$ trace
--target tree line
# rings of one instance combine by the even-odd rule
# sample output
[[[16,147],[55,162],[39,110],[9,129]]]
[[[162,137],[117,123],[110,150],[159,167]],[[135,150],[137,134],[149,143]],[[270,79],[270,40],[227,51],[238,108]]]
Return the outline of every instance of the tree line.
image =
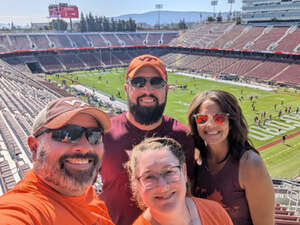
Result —
[[[137,26],[135,21],[130,18],[128,19],[130,20],[120,20],[122,19],[117,20],[113,18],[108,18],[104,16],[103,17],[99,16],[94,16],[90,13],[87,15],[83,15],[85,14],[81,13],[79,25],[79,28],[80,32],[113,32],[120,31],[118,32],[127,31],[136,31]]]

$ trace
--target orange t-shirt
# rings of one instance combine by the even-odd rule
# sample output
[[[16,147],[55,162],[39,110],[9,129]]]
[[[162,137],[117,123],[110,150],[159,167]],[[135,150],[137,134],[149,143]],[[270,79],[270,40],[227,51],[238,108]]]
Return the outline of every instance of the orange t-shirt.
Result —
[[[114,225],[110,218],[106,207],[103,201],[99,200],[92,186],[88,188],[84,195],[73,197],[62,195],[51,188],[43,182],[34,174],[33,169],[26,174],[26,175],[14,188],[0,197],[0,221],[1,225],[62,225],[70,224],[75,225]]]
[[[219,224],[226,225],[233,225],[233,224],[229,216],[223,207],[218,203],[214,201],[205,199],[192,197],[192,198],[196,205],[201,219],[202,225],[221,225]],[[141,214],[135,221],[132,225],[151,225],[149,221],[144,218],[143,214]]]

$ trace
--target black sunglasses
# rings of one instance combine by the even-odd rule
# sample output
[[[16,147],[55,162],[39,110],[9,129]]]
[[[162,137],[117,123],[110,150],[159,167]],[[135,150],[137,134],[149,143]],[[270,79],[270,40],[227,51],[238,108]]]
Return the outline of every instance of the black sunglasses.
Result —
[[[102,141],[103,134],[103,130],[99,127],[95,128],[94,127],[90,128],[83,127],[76,125],[74,125],[68,124],[58,129],[45,129],[41,130],[38,134],[35,135],[36,138],[44,133],[48,133],[52,132],[52,139],[53,139],[60,142],[67,143],[75,143],[79,141],[84,133],[88,141],[91,145],[95,145]]]
[[[144,77],[135,77],[131,79],[128,79],[128,81],[133,87],[140,88],[144,87],[146,85],[147,81],[150,81],[151,86],[156,89],[158,89],[164,87],[166,85],[166,81],[163,78],[159,77],[146,78]]]

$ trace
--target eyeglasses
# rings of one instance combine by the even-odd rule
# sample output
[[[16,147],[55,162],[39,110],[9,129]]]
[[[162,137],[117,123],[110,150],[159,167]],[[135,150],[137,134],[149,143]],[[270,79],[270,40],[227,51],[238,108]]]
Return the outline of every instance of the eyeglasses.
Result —
[[[224,123],[226,119],[229,115],[228,113],[218,113],[212,116],[212,117],[215,123],[219,125]],[[194,115],[195,121],[198,125],[199,124],[203,125],[204,124],[208,121],[208,117],[210,116],[201,114],[196,114]]]
[[[159,178],[161,177],[168,183],[173,183],[179,181],[181,173],[181,165],[177,165],[179,166],[174,166],[167,169],[157,174],[147,173],[143,174],[139,177],[136,177],[136,179],[140,182],[144,189],[145,190],[149,190],[154,188],[158,186]]]
[[[159,77],[146,78],[144,77],[135,77],[131,79],[128,79],[128,82],[134,87],[138,88],[142,88],[146,85],[147,81],[150,81],[151,86],[156,89],[158,89],[163,87],[166,85],[166,81],[163,78]]]
[[[95,145],[102,141],[103,134],[103,130],[99,127],[97,127],[87,128],[76,125],[67,124],[67,125],[62,127],[58,129],[45,129],[38,133],[38,134],[34,136],[37,137],[43,134],[43,133],[47,133],[52,132],[52,139],[53,139],[60,142],[67,143],[75,143],[79,141],[84,133],[88,141],[91,145]]]

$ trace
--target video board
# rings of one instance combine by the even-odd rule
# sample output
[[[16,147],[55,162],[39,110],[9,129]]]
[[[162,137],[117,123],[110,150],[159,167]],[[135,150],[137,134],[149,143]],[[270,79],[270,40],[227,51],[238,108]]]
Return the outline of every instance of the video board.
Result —
[[[64,4],[61,4],[57,5],[49,5],[49,17],[52,18],[79,18],[78,7],[73,5],[72,6],[70,5]]]

